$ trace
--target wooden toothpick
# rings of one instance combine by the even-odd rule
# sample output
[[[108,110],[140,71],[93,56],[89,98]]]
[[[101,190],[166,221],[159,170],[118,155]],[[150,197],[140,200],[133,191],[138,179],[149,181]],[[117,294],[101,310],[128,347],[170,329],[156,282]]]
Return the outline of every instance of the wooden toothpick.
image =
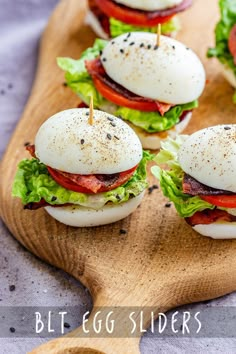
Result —
[[[161,36],[161,25],[159,22],[158,26],[157,35],[157,46],[159,47],[160,46]]]
[[[90,109],[89,114],[89,124],[92,125],[93,125],[93,113],[94,115],[93,106],[93,96],[91,96],[90,100],[90,104],[89,111]]]

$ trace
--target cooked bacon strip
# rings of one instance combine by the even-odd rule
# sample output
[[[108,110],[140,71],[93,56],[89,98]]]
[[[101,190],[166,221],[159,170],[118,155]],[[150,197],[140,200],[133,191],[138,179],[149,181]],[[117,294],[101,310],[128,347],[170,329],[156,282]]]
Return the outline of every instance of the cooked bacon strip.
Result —
[[[106,73],[103,66],[101,61],[100,58],[96,58],[96,59],[88,61],[85,61],[85,65],[88,72],[91,76],[92,78],[96,78],[98,79],[113,90],[120,94],[124,97],[130,100],[138,102],[154,102],[154,100],[137,95],[130,91],[125,88],[111,79]],[[156,101],[155,101],[158,110],[162,116],[170,109],[173,105]]]
[[[73,205],[68,203],[64,204],[55,204],[53,205],[48,203],[43,199],[41,199],[40,202],[32,202],[25,205],[24,204],[24,209],[32,210],[36,210],[42,207],[48,206],[59,207]]]
[[[76,107],[79,108],[88,108],[88,105],[86,103],[82,102]]]
[[[89,0],[88,3],[89,3],[89,7],[91,11],[95,16],[98,20],[105,33],[110,37],[111,36],[110,29],[109,17],[104,13],[101,10],[97,5],[95,0]]]
[[[187,194],[194,195],[231,195],[235,193],[231,193],[233,192],[218,189],[212,188],[203,184],[195,179],[189,175],[185,173],[184,175],[182,188],[183,186],[183,192]]]
[[[188,218],[185,218],[186,222],[192,226],[200,224],[210,224],[218,221],[235,222],[236,220],[236,216],[234,216],[230,214],[223,210],[216,209],[212,210],[208,209],[205,209],[205,210],[201,212],[197,212],[192,216]]]
[[[129,170],[118,173],[110,174],[93,174],[87,175],[75,174],[57,170],[47,166],[48,172],[57,183],[65,187],[64,183],[66,182],[67,188],[74,191],[78,191],[78,187],[84,188],[83,189],[82,193],[95,193],[108,191],[114,189],[128,181],[134,173],[138,166],[138,164]],[[37,158],[35,155],[35,145],[28,145],[26,148],[32,156]]]
[[[33,158],[37,158],[35,154],[35,145],[28,145],[27,144],[26,149],[30,154]]]
[[[236,23],[232,28],[230,32],[229,38],[228,40],[228,44],[230,52],[232,55],[234,59],[234,63],[236,66]]]
[[[88,189],[94,193],[97,193],[101,188],[105,186],[108,187],[113,185],[119,178],[120,174],[118,173],[114,174],[100,175],[96,174],[90,175],[86,175],[74,174],[56,170],[59,174],[67,178],[71,181],[78,185],[87,189]],[[128,180],[125,176],[124,181]],[[49,172],[50,174],[50,169]]]
[[[183,111],[183,112],[179,119],[179,123],[185,119],[188,114],[189,113],[193,111],[191,110],[185,110],[187,111]]]
[[[158,110],[163,117],[164,115],[164,114],[170,110],[170,108],[174,106],[173,104],[162,103],[158,101],[156,101],[157,106]]]

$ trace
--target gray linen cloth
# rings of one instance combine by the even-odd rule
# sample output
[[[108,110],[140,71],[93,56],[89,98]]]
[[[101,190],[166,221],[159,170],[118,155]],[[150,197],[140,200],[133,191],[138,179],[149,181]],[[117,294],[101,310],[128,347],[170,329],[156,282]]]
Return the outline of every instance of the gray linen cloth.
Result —
[[[2,156],[8,141],[21,114],[28,97],[34,77],[37,60],[39,38],[46,23],[49,15],[58,0],[0,0],[0,128],[0,155]],[[0,224],[0,306],[57,306],[78,305],[82,306],[81,315],[92,307],[91,297],[86,289],[79,283],[66,274],[48,265],[37,259],[24,249],[18,242],[13,239],[1,221]],[[148,353],[236,353],[236,342],[234,338],[181,338],[171,337],[157,338],[145,335],[141,342],[141,353]],[[25,353],[46,340],[42,338],[15,338],[14,333],[9,332],[9,338],[0,338],[0,354],[20,354]],[[220,299],[201,304],[187,306],[188,310],[196,312],[199,308],[202,312],[211,306],[236,306],[236,294],[231,294]],[[5,319],[1,319],[0,330],[3,323]]]

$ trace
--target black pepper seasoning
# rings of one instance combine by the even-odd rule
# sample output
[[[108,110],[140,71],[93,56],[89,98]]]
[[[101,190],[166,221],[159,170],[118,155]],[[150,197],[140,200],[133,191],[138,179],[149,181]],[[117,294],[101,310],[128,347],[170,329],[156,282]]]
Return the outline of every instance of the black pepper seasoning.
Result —
[[[155,184],[151,186],[148,188],[148,192],[150,195],[153,191],[154,190],[160,188]]]
[[[120,234],[126,234],[127,232],[128,231],[124,229],[120,229]]]
[[[135,42],[131,42],[129,45],[131,46],[135,44]]]
[[[124,51],[123,48],[122,50],[121,48],[120,51],[123,55]]]
[[[82,140],[80,141],[82,145],[84,144],[85,140],[84,139],[80,139]]]
[[[110,141],[112,138],[112,137],[108,132],[107,137]]]
[[[149,44],[147,47],[147,49],[151,49],[151,45]]]
[[[10,331],[11,333],[15,333],[15,328],[14,327],[10,327]]]
[[[11,292],[14,291],[15,291],[15,285],[11,285],[10,284],[9,289]]]

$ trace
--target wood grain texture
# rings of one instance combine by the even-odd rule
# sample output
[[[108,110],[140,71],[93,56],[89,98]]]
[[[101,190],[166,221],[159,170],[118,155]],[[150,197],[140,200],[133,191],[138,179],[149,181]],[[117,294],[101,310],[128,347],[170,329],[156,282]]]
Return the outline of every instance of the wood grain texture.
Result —
[[[236,290],[236,242],[231,240],[227,241],[217,241],[200,236],[178,217],[173,207],[165,208],[166,200],[158,189],[151,194],[147,193],[141,207],[130,217],[111,225],[92,228],[71,228],[56,222],[43,210],[31,212],[23,210],[20,200],[11,198],[11,188],[17,164],[23,157],[28,157],[23,146],[25,142],[34,142],[35,135],[40,125],[51,115],[63,109],[76,107],[79,102],[78,98],[67,88],[63,86],[63,74],[56,64],[56,56],[70,56],[77,58],[84,49],[92,44],[95,37],[91,30],[82,24],[86,10],[86,1],[70,0],[62,0],[51,17],[42,39],[37,75],[28,104],[11,140],[1,165],[1,216],[11,232],[27,249],[47,262],[68,272],[88,287],[93,297],[95,306],[140,306],[144,308],[144,319],[146,328],[149,323],[149,311],[145,311],[145,307],[152,306],[156,313],[184,304],[217,297]],[[192,121],[187,130],[191,132],[206,126],[222,123],[236,123],[236,109],[232,102],[233,91],[220,74],[217,60],[206,60],[205,55],[208,45],[213,45],[213,30],[218,14],[216,2],[211,0],[196,0],[192,8],[182,16],[183,29],[179,38],[196,51],[203,61],[207,71],[208,84],[200,101],[200,107],[194,112]],[[70,354],[87,353],[130,353],[134,354],[139,352],[139,338],[78,338],[82,332],[81,328],[74,331],[70,336],[54,340],[34,350],[34,354],[45,353]],[[120,228],[128,230],[127,234],[120,234]],[[93,313],[90,317],[90,324],[93,318]]]

